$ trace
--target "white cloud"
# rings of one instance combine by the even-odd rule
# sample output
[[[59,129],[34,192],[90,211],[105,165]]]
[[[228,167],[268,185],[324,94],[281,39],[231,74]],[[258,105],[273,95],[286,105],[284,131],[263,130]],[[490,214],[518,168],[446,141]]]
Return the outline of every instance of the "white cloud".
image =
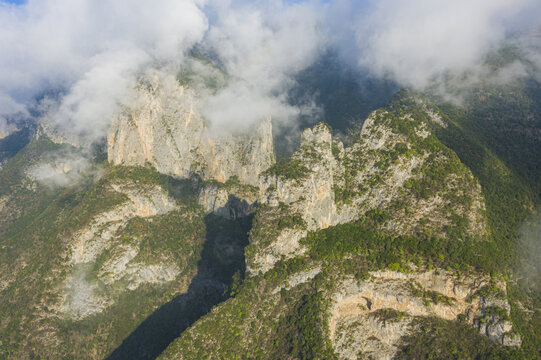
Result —
[[[91,162],[85,157],[79,154],[65,150],[61,150],[47,155],[42,161],[28,170],[29,177],[43,185],[53,188],[67,186],[75,183],[82,178],[83,175],[88,174],[92,171],[95,173],[96,169],[92,169]]]
[[[152,62],[180,61],[184,51],[203,38],[208,26],[207,19],[202,10],[205,2],[201,0],[162,0],[150,2],[145,0],[116,0],[112,1],[92,0],[29,0],[25,5],[15,6],[0,3],[0,41],[2,48],[0,55],[0,99],[9,98],[13,108],[28,103],[45,90],[64,90],[61,104],[57,108],[59,113],[49,113],[47,119],[67,131],[85,134],[92,140],[102,135],[115,108],[119,96],[126,94],[134,82],[137,72]],[[0,112],[11,110],[3,106]]]
[[[247,125],[270,115],[279,122],[294,119],[302,109],[288,105],[286,94],[294,83],[293,76],[312,63],[323,48],[325,39],[324,34],[318,26],[321,22],[321,14],[318,7],[309,3],[287,5],[280,1],[257,2],[213,3],[217,15],[205,40],[205,46],[211,49],[220,59],[230,77],[229,85],[213,96],[207,98],[202,108],[204,114],[216,127],[236,127]]]
[[[90,69],[76,82],[72,86],[67,94],[62,98],[62,102],[56,109],[46,114],[45,119],[48,123],[58,127],[69,133],[81,135],[86,140],[96,140],[105,134],[111,118],[116,111],[119,103],[125,99],[135,84],[137,71],[140,65],[150,60],[146,53],[136,50],[131,52],[120,52],[116,53],[110,52],[94,57]]]
[[[17,130],[17,127],[13,124],[8,122],[5,118],[1,117],[0,118],[0,139],[2,139],[6,137],[12,133],[12,132]]]
[[[202,111],[217,127],[237,128],[270,115],[286,123],[291,122],[303,109],[288,105],[286,94],[294,83],[294,75],[311,64],[326,47],[333,46],[352,62],[379,76],[386,76],[406,86],[422,87],[443,73],[475,68],[487,52],[495,48],[512,32],[531,30],[540,24],[541,3],[535,0],[370,0],[300,1],[262,0],[256,1],[238,0],[30,0],[25,5],[17,6],[0,3],[0,117],[22,111],[47,90],[60,91],[59,102],[55,104],[53,95],[47,99],[45,120],[68,132],[83,135],[91,142],[103,136],[117,104],[125,99],[141,71],[148,67],[182,63],[183,54],[196,44],[217,56],[229,75],[228,85],[215,94],[207,94]],[[502,79],[523,75],[518,63],[500,74]],[[533,64],[541,63],[540,51],[526,48]]]
[[[406,86],[424,87],[443,73],[468,70],[480,62],[487,53],[498,48],[503,40],[512,32],[531,30],[541,23],[540,18],[533,18],[525,14],[539,13],[541,7],[538,1],[530,0],[444,0],[440,1],[428,0],[366,0],[359,6],[357,2],[347,1],[338,1],[336,5],[330,5],[333,15],[330,19],[331,26],[339,26],[341,31],[336,31],[334,39],[345,54],[378,76],[387,76]]]

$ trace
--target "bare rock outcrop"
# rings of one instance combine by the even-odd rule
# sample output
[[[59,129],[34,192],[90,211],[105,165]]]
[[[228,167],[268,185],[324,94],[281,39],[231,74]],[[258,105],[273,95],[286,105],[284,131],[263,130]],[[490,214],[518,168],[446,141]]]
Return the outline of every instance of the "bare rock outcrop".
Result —
[[[140,188],[132,184],[112,184],[113,190],[123,194],[127,197],[127,201],[106,212],[96,215],[86,227],[78,231],[72,244],[67,261],[71,270],[64,283],[62,291],[60,304],[56,305],[58,312],[70,318],[79,319],[100,312],[113,303],[113,299],[101,290],[100,284],[110,285],[118,281],[124,281],[128,290],[133,290],[145,283],[161,283],[174,280],[180,272],[177,265],[165,259],[158,264],[146,264],[137,260],[139,249],[137,244],[122,244],[116,237],[117,231],[127,224],[133,217],[149,218],[170,212],[178,208],[176,202],[171,198],[158,186]],[[95,266],[99,257],[103,263],[99,266],[96,279],[89,279],[90,270]]]
[[[198,202],[202,206],[206,213],[210,213],[230,219],[236,219],[250,215],[255,212],[258,198],[258,188],[248,185],[237,183],[230,184],[233,182],[229,181],[224,184],[211,182],[206,184],[200,189]]]
[[[512,325],[508,319],[510,308],[507,300],[482,292],[491,282],[490,277],[479,275],[458,277],[449,271],[439,270],[405,274],[391,271],[372,272],[369,279],[361,282],[352,279],[343,282],[334,296],[330,319],[331,340],[341,359],[357,359],[360,355],[382,359],[392,359],[399,347],[401,338],[415,330],[414,318],[435,317],[447,320],[461,320],[480,329],[480,332],[506,346],[516,346],[521,344],[521,337],[513,332]],[[506,294],[505,283],[499,282],[495,285],[500,293]]]
[[[445,229],[456,228],[480,240],[486,233],[485,207],[480,185],[469,170],[459,161],[457,156],[437,140],[431,131],[431,126],[441,126],[439,121],[418,121],[407,114],[399,118],[385,110],[377,110],[365,121],[361,130],[352,137],[349,145],[345,147],[339,139],[333,138],[330,127],[322,123],[303,132],[300,147],[287,162],[278,163],[263,174],[260,184],[261,196],[259,202],[275,209],[284,208],[283,217],[289,217],[294,213],[303,218],[304,226],[286,229],[275,236],[276,240],[268,245],[259,246],[265,242],[255,237],[250,240],[260,249],[248,259],[248,271],[252,274],[269,270],[282,256],[289,258],[304,252],[299,246],[299,240],[309,232],[372,216],[381,231],[399,235],[411,235],[427,229],[446,237]]]
[[[213,179],[223,183],[234,175],[244,184],[258,185],[260,173],[272,165],[274,161],[274,153],[271,120],[267,119],[260,122],[258,126],[245,134],[233,135],[220,135],[212,134],[198,109],[200,105],[198,95],[193,89],[182,86],[173,75],[152,74],[136,87],[133,102],[113,118],[108,135],[108,160],[115,165],[140,165],[151,164],[160,172],[185,178],[196,174],[207,180]]]
[[[302,134],[300,147],[292,156],[292,166],[302,167],[299,171],[304,173],[297,177],[287,177],[280,174],[270,174],[262,178],[261,189],[267,193],[262,197],[263,202],[275,207],[281,202],[292,205],[294,211],[300,211],[307,224],[307,229],[312,230],[324,228],[353,219],[351,216],[344,216],[339,213],[334,197],[335,178],[343,171],[343,166],[333,154],[333,146],[341,146],[343,144],[333,140],[331,130],[326,124],[320,123],[314,127],[305,130]]]

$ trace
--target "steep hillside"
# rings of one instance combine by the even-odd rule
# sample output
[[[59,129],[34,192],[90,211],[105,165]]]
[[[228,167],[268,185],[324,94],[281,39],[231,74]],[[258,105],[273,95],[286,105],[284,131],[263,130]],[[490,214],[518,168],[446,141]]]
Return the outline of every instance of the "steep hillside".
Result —
[[[213,179],[224,182],[234,175],[244,183],[257,185],[259,173],[267,169],[274,161],[274,154],[271,119],[264,120],[254,129],[246,134],[230,135],[222,135],[212,134],[200,113],[200,93],[190,86],[182,85],[173,75],[153,74],[145,78],[137,88],[134,103],[127,107],[113,119],[108,136],[108,158],[112,164],[136,165],[143,166],[148,163],[155,167],[160,172],[185,178],[197,174],[206,180]]]
[[[46,138],[42,138],[34,141],[29,144],[16,154],[9,162],[5,164],[0,172],[0,235],[5,235],[9,228],[12,233],[23,229],[26,225],[34,220],[57,194],[57,190],[47,186],[37,181],[32,181],[29,173],[43,162],[49,162],[51,155],[59,151],[71,151],[69,147],[56,144]]]
[[[80,149],[51,141],[45,128],[0,169],[0,357],[12,359],[50,358],[169,359],[284,359],[429,358],[534,358],[539,355],[539,293],[514,273],[520,253],[516,251],[521,223],[536,208],[538,182],[533,159],[538,145],[530,130],[522,132],[527,148],[513,150],[518,157],[536,149],[516,165],[501,150],[517,139],[492,142],[490,134],[504,131],[497,125],[480,134],[486,117],[476,116],[475,106],[437,105],[425,96],[409,91],[399,91],[385,107],[370,113],[366,120],[337,137],[325,122],[304,130],[295,153],[275,163],[271,121],[267,120],[242,134],[218,135],[209,129],[199,110],[199,94],[227,81],[227,76],[199,58],[176,78],[162,73],[147,73],[135,90],[134,101],[113,118],[108,138],[108,162],[101,162]],[[198,79],[192,67],[211,69],[209,78]],[[537,113],[529,107],[531,129],[536,129]],[[525,100],[507,105],[506,109],[525,108]]]
[[[114,118],[111,125],[108,146],[109,164],[96,162],[85,151],[69,145],[63,134],[47,126],[39,128],[35,139],[6,164],[0,173],[1,219],[0,313],[3,320],[0,325],[0,357],[23,359],[38,356],[46,358],[154,358],[180,333],[216,304],[228,297],[227,289],[234,277],[242,277],[245,269],[244,252],[258,194],[258,174],[274,162],[271,121],[264,121],[255,131],[231,136],[213,136],[197,110],[199,85],[209,88],[186,69],[177,79],[161,74],[145,78],[135,90],[135,101]]]
[[[166,337],[179,332],[220,300],[234,273],[243,269],[243,250],[249,218],[236,220],[217,218],[198,205],[198,184],[174,179],[145,168],[107,168],[97,183],[86,183],[58,190],[39,215],[33,215],[33,220],[7,228],[7,235],[2,238],[2,299],[1,354],[10,358],[31,358],[33,354],[48,358],[103,358],[126,340],[128,347],[117,349],[116,354],[124,358],[135,352],[149,357],[156,356],[170,342]],[[40,189],[31,178],[23,177],[30,186],[29,192]],[[167,312],[152,313],[169,301]],[[140,323],[152,314],[154,323]],[[159,328],[163,335],[153,333]],[[12,210],[8,202],[6,211]]]
[[[304,132],[299,150],[290,158],[275,165],[265,173],[262,186],[265,196],[261,201],[271,206],[261,208],[253,232],[252,241],[260,253],[248,255],[248,267],[264,271],[281,257],[294,254],[298,247],[298,240],[311,231],[364,218],[382,231],[398,235],[426,234],[466,239],[483,238],[486,232],[486,220],[484,216],[484,202],[480,187],[467,168],[462,165],[454,153],[445,147],[430,133],[429,126],[438,118],[417,120],[406,114],[399,116],[381,109],[365,121],[361,131],[352,133],[350,145],[345,148],[339,140],[333,139],[329,128],[322,124]],[[276,233],[258,227],[260,218],[273,218],[280,226],[271,224],[268,228],[283,231]],[[291,214],[298,214],[299,220],[294,226],[287,226],[288,222],[296,218]],[[265,242],[270,242],[270,248],[266,249]]]
[[[460,349],[462,355],[468,354],[472,343],[483,344],[479,351],[480,356],[521,357],[521,337],[512,330],[506,282],[496,273],[503,268],[487,249],[498,245],[485,210],[485,201],[481,186],[452,150],[443,145],[433,133],[449,127],[437,108],[424,99],[415,96],[397,97],[386,110],[376,111],[364,124],[361,130],[352,133],[348,146],[333,138],[327,125],[321,124],[304,132],[300,148],[291,158],[279,162],[263,174],[261,189],[262,196],[246,252],[248,271],[252,276],[234,288],[232,297],[198,321],[165,351],[161,358],[356,358],[364,355],[381,359],[429,352],[445,354],[460,345],[456,332],[468,333],[468,326],[477,329],[478,333]],[[422,348],[415,342],[420,330],[435,326],[441,334],[453,333],[457,342],[446,342]],[[488,344],[482,335],[494,340]]]
[[[0,134],[0,168],[11,158],[15,155],[28,144],[31,139],[32,129],[29,127],[24,127],[9,133]]]

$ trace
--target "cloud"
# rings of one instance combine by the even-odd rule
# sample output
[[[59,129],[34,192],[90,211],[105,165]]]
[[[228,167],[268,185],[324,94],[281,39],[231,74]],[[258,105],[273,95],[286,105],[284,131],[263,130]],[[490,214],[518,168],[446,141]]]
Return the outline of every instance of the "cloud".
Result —
[[[287,4],[279,1],[272,2],[251,1],[230,3],[218,2],[212,3],[215,14],[214,19],[203,45],[218,57],[229,76],[228,84],[216,93],[206,98],[202,106],[203,114],[206,118],[210,119],[214,126],[232,128],[241,127],[271,115],[277,123],[291,121],[305,109],[290,105],[287,100],[287,92],[293,87],[295,74],[312,64],[324,48],[325,34],[319,27],[321,16],[320,8],[314,3]],[[303,107],[310,107],[309,103]]]
[[[41,184],[51,188],[63,187],[74,184],[84,176],[96,171],[92,166],[91,161],[81,154],[65,150],[60,150],[46,155],[39,163],[30,168],[27,172],[28,176]]]
[[[524,31],[531,31],[541,24],[540,20],[528,14],[541,12],[541,6],[537,0],[479,0],[475,1],[463,0],[444,1],[422,0],[401,1],[397,0],[368,0],[361,3],[350,1],[338,1],[336,5],[329,5],[332,14],[330,26],[341,27],[340,31],[335,32],[334,40],[340,50],[359,65],[367,69],[376,75],[388,77],[405,86],[424,87],[447,72],[458,72],[470,70],[481,62],[489,52],[498,49],[509,34]]]
[[[101,136],[116,108],[116,104],[130,89],[139,71],[151,63],[181,60],[184,51],[203,38],[208,26],[207,19],[202,9],[206,2],[199,0],[162,0],[150,2],[143,0],[117,0],[113,1],[75,0],[71,1],[51,0],[29,0],[26,4],[18,6],[0,3],[0,41],[2,48],[0,55],[0,112],[10,112],[32,102],[44,92],[49,90],[60,91],[59,102],[56,107],[49,107],[48,121],[68,131],[83,134],[92,141]]]
[[[6,137],[12,133],[13,131],[17,130],[17,128],[14,124],[10,123],[4,118],[0,117],[0,139],[2,139]]]
[[[528,61],[529,69],[529,73],[533,75],[538,82],[541,82],[541,28],[538,32],[527,34],[529,35],[521,39],[518,46],[522,51],[526,60]]]
[[[496,49],[512,34],[539,31],[541,6],[537,0],[408,0],[337,0],[333,1],[229,0],[30,0],[21,6],[0,2],[0,116],[26,112],[39,97],[44,121],[91,142],[102,138],[119,103],[125,103],[139,76],[149,67],[177,69],[185,64],[185,54],[195,46],[213,57],[228,74],[226,85],[204,95],[202,113],[218,128],[240,128],[270,115],[282,124],[294,124],[299,114],[316,110],[309,98],[302,107],[288,104],[287,94],[294,84],[295,75],[310,65],[328,48],[334,48],[351,64],[376,76],[393,80],[404,86],[425,87],[446,73],[477,70],[487,53]],[[522,46],[531,64],[523,68],[518,63],[498,75],[501,81],[528,73],[533,66],[541,70],[540,49],[523,42]]]
[[[12,114],[21,113],[25,113],[27,112],[26,107],[22,104],[18,103],[12,98],[9,95],[0,93],[0,116],[10,115]]]
[[[183,63],[184,54],[196,44],[216,55],[228,74],[228,85],[215,94],[206,94],[202,109],[204,114],[218,128],[241,128],[267,116],[286,121],[295,118],[302,109],[288,105],[286,94],[292,83],[294,74],[311,63],[320,49],[324,36],[318,29],[320,9],[315,3],[292,4],[279,1],[243,1],[161,0],[156,2],[119,0],[106,2],[86,0],[79,0],[67,2],[58,0],[30,0],[26,5],[18,6],[0,4],[0,40],[5,46],[5,50],[0,56],[0,99],[0,107],[7,112],[22,109],[51,88],[58,93],[58,101],[50,97],[43,99],[41,109],[46,109],[42,120],[68,134],[70,138],[79,136],[85,143],[96,141],[104,135],[114,112],[118,110],[118,103],[129,103],[129,94],[145,68],[169,66],[170,70]],[[9,101],[10,106],[1,106]]]
[[[110,52],[94,57],[89,70],[76,82],[72,85],[59,104],[53,104],[46,113],[43,120],[53,126],[61,129],[66,133],[78,135],[87,142],[92,142],[103,136],[106,132],[111,118],[118,109],[118,104],[128,97],[130,90],[135,86],[137,71],[140,65],[149,61],[148,55],[143,52],[135,50],[124,52]]]

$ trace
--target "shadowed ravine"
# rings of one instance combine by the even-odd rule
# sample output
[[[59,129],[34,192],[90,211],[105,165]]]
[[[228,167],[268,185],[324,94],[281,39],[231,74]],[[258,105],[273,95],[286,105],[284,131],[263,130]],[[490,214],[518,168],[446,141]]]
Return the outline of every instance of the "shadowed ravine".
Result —
[[[248,243],[248,232],[251,226],[253,216],[233,220],[229,220],[213,215],[209,215],[205,218],[206,232],[206,239],[198,266],[198,273],[193,279],[187,292],[176,297],[156,310],[146,319],[123,341],[121,345],[110,354],[106,359],[133,359],[137,360],[155,359],[162,353],[173,340],[179,336],[198,319],[210,311],[214,306],[227,299],[228,295],[228,289],[232,282],[234,273],[238,273],[243,277],[245,271],[244,248]]]

